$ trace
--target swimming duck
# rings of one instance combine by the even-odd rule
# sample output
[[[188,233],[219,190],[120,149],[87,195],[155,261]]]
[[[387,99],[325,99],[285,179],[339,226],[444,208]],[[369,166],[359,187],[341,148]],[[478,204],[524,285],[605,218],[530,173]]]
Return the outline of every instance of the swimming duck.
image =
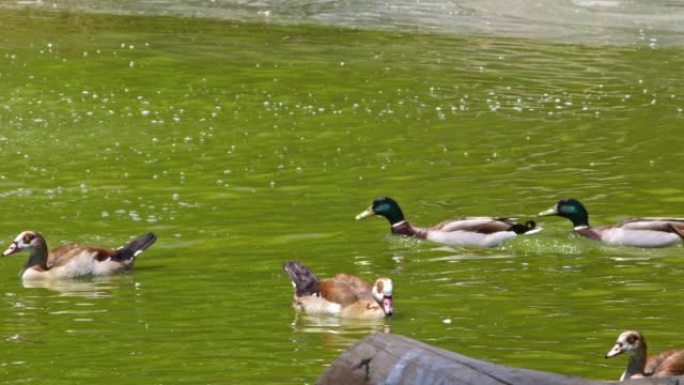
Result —
[[[465,246],[494,247],[521,234],[531,234],[540,231],[532,220],[523,224],[517,223],[511,218],[499,217],[468,217],[444,221],[430,228],[419,228],[412,225],[406,220],[398,204],[394,199],[387,197],[381,197],[374,200],[370,207],[356,216],[356,221],[375,215],[384,216],[390,222],[392,234],[410,236],[448,245]]]
[[[631,246],[646,248],[666,247],[681,243],[684,233],[684,218],[662,218],[648,217],[627,219],[617,224],[597,227],[590,227],[588,219],[588,212],[582,203],[575,199],[562,199],[553,207],[538,214],[542,216],[554,215],[563,217],[572,221],[576,233],[582,236],[609,244]]]
[[[684,350],[669,350],[647,359],[647,344],[642,334],[637,331],[626,331],[620,334],[613,348],[606,354],[606,358],[611,358],[626,352],[629,357],[628,365],[620,380],[627,380],[631,378],[638,378],[647,376],[660,377],[679,375],[684,374]]]
[[[283,267],[289,276],[295,289],[294,298],[294,307],[309,314],[332,315],[352,319],[379,319],[393,315],[393,288],[391,278],[378,278],[372,286],[367,282],[355,276],[347,274],[339,274],[331,278],[321,280],[307,267],[297,261],[290,261],[285,263]]]
[[[24,231],[18,235],[3,255],[8,256],[24,250],[30,250],[29,260],[20,272],[20,277],[25,280],[44,279],[64,279],[91,276],[101,276],[114,274],[131,269],[136,257],[156,241],[156,236],[151,233],[145,234],[117,250],[106,248],[73,244],[63,245],[48,252],[47,243],[42,234],[34,231]]]

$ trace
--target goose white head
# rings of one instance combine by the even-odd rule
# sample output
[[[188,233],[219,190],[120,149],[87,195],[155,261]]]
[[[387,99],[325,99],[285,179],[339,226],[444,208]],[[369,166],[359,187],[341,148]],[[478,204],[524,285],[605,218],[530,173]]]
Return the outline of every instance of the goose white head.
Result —
[[[393,315],[393,305],[392,307],[393,300],[392,296],[393,290],[392,280],[388,278],[379,278],[375,283],[372,289],[372,293],[373,297],[381,306],[385,314],[389,316]]]
[[[637,331],[626,331],[621,333],[612,349],[606,354],[606,358],[611,358],[619,355],[623,353],[626,353],[631,356],[638,352],[644,352],[646,348],[646,343],[642,335]]]
[[[24,231],[18,235],[8,248],[8,249],[3,252],[3,256],[8,256],[19,252],[23,250],[33,248],[38,246],[40,242],[43,242],[39,233],[32,231]]]

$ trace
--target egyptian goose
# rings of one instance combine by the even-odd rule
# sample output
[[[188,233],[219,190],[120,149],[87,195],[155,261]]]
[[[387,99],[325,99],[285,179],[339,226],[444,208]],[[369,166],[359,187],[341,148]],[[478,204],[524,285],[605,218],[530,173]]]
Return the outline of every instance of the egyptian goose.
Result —
[[[647,248],[667,247],[681,243],[684,236],[684,218],[655,218],[651,217],[637,218],[629,218],[617,224],[595,227],[589,226],[588,212],[582,203],[575,199],[562,199],[555,206],[538,214],[543,217],[553,215],[563,217],[572,221],[575,233],[584,237],[612,245],[620,245]]]
[[[381,197],[374,200],[370,207],[356,216],[356,221],[375,215],[384,216],[391,223],[391,230],[393,234],[414,237],[448,245],[463,246],[494,247],[498,246],[507,240],[514,238],[518,235],[536,233],[542,229],[535,229],[536,225],[533,221],[529,221],[524,224],[516,223],[512,218],[500,217],[469,217],[447,220],[429,228],[419,228],[412,225],[406,220],[397,202],[390,197]]]
[[[285,262],[283,267],[288,274],[295,289],[294,300],[294,307],[309,314],[332,315],[352,319],[380,319],[393,314],[392,281],[388,278],[379,278],[372,287],[368,282],[355,276],[346,274],[339,274],[329,279],[321,280],[308,268],[299,262],[295,261]]]
[[[660,377],[679,375],[684,374],[684,350],[669,350],[647,358],[647,345],[643,336],[637,331],[626,331],[620,334],[613,348],[606,354],[606,358],[611,358],[626,352],[629,357],[628,366],[619,380],[624,380],[649,376]]]
[[[155,242],[156,236],[150,233],[141,236],[117,250],[91,246],[72,244],[63,245],[48,252],[47,243],[42,234],[32,231],[24,231],[18,235],[3,255],[8,256],[24,250],[30,250],[29,260],[20,272],[20,277],[25,280],[44,279],[64,279],[80,277],[109,275],[130,270],[136,257]]]

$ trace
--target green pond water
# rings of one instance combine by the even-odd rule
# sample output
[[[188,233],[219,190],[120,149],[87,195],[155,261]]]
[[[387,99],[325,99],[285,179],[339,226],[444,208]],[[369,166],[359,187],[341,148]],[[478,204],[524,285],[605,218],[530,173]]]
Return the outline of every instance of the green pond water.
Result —
[[[454,216],[534,214],[571,195],[585,202],[594,224],[611,223],[627,216],[684,216],[684,112],[683,47],[596,46],[557,44],[539,40],[455,36],[157,17],[116,16],[0,10],[0,237],[5,248],[22,229],[43,231],[50,246],[79,242],[115,247],[148,230],[158,234],[158,242],[140,257],[132,274],[104,279],[54,283],[32,288],[16,277],[27,256],[23,254],[0,259],[0,382],[13,384],[311,384],[340,353],[370,332],[392,332],[495,363],[605,380],[619,378],[626,359],[603,359],[621,330],[642,329],[653,352],[684,345],[681,332],[684,261],[681,246],[655,250],[609,247],[571,236],[571,222],[557,217],[538,221],[545,230],[490,250],[459,248],[391,237],[385,219],[352,220],[379,194],[395,197],[413,223],[427,226]],[[390,275],[395,283],[395,317],[380,322],[354,322],[298,315],[291,309],[292,287],[280,265],[288,259],[300,259],[323,278],[344,271],[370,279]]]

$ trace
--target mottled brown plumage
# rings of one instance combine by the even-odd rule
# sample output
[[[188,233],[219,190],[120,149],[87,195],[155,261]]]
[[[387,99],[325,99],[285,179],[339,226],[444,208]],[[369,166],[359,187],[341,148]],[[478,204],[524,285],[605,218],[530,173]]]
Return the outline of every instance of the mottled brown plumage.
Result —
[[[644,371],[647,376],[661,377],[673,375],[680,375],[684,374],[684,350],[667,350],[655,356],[648,357]]]
[[[648,376],[661,377],[684,374],[684,350],[669,350],[654,356],[647,358],[647,344],[642,334],[637,331],[630,330],[621,333],[612,349],[606,354],[606,358],[611,358],[624,353],[629,356],[627,367],[619,380],[623,380]]]
[[[392,304],[392,281],[388,278],[379,278],[374,286],[355,276],[347,274],[338,274],[331,278],[321,280],[304,265],[296,261],[289,261],[284,264],[283,268],[288,274],[295,288],[294,307],[307,313],[312,314],[333,315],[345,318],[362,319],[376,319],[392,315],[393,311]]]
[[[67,244],[51,249],[48,255],[48,266],[59,265],[63,264],[67,261],[83,251],[87,251],[93,253],[93,258],[98,261],[103,261],[113,256],[117,252],[113,249],[108,249],[95,246],[76,244]]]
[[[128,270],[132,268],[136,256],[156,241],[156,236],[150,233],[143,235],[126,245],[118,249],[110,249],[101,247],[75,244],[69,244],[58,247],[48,252],[47,243],[42,234],[34,231],[25,231],[18,235],[3,255],[7,256],[25,250],[30,252],[29,260],[19,274],[24,280],[35,279],[63,279],[87,276],[94,276],[109,275]]]
[[[361,300],[373,301],[371,290],[373,289],[369,283],[355,276],[347,274],[339,274],[331,278],[319,282],[318,289],[322,297],[332,302],[340,304],[344,307]]]

